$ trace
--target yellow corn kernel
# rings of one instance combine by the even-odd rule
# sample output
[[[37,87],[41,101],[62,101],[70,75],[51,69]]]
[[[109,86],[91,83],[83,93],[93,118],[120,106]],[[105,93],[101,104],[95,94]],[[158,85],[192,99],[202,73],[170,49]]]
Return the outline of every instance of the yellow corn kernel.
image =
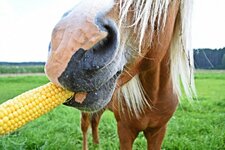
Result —
[[[72,97],[74,93],[63,89],[62,88],[57,86],[52,83],[47,84],[32,90],[26,92],[0,105],[0,135],[3,135],[13,131],[25,124],[35,119],[48,112],[57,106],[61,104],[71,97]]]

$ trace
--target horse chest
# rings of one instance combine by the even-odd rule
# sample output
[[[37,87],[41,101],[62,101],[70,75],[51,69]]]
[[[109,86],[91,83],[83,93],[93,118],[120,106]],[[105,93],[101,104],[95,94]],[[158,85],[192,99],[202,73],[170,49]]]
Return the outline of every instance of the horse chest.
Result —
[[[172,106],[168,106],[162,107],[158,109],[157,108],[147,109],[145,113],[141,114],[138,116],[133,115],[129,117],[128,112],[125,112],[124,114],[117,112],[114,111],[115,116],[118,122],[122,123],[133,130],[139,131],[143,131],[149,128],[156,128],[159,126],[161,126],[170,119],[174,112],[176,107]]]

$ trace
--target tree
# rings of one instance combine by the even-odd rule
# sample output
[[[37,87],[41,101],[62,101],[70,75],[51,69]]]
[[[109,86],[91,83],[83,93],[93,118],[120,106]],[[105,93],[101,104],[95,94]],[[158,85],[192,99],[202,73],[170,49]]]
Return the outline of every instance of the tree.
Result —
[[[223,54],[222,61],[222,68],[224,68],[225,70],[225,54]]]

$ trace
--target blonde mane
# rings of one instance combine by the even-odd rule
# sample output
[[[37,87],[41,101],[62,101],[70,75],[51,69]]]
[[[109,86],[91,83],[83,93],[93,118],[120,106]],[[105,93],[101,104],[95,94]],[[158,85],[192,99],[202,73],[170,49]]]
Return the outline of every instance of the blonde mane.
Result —
[[[193,76],[193,51],[191,47],[190,38],[190,27],[192,4],[192,0],[180,0],[180,4],[179,13],[177,18],[170,49],[170,62],[171,74],[173,85],[174,91],[181,97],[181,90],[180,81],[182,84],[185,92],[187,96],[191,99],[194,94],[195,96],[195,90]],[[122,27],[123,26],[132,27],[136,30],[138,34],[139,46],[139,51],[141,54],[141,48],[142,42],[146,33],[150,33],[150,37],[149,42],[151,45],[153,32],[157,32],[162,31],[165,26],[169,4],[173,2],[173,0],[120,0],[120,14],[119,26]],[[142,111],[144,106],[149,105],[146,99],[144,90],[141,85],[138,75],[137,75],[126,84],[121,87],[121,91],[124,97],[126,103],[131,112],[133,112],[137,117]],[[128,25],[126,24],[128,13],[132,8],[133,15],[132,23]],[[152,30],[149,32],[145,31],[150,28]]]
[[[168,6],[169,6],[170,0],[120,0],[120,12],[119,16],[120,18],[119,25],[120,27],[125,24],[125,26],[130,27],[134,27],[134,29],[138,34],[137,39],[139,39],[139,50],[141,50],[141,45],[145,35],[146,29],[150,27],[151,31],[149,32],[150,34],[149,44],[151,44],[152,40],[153,33],[155,29],[155,24],[157,27],[156,31],[159,31],[164,28],[166,22]],[[133,13],[132,23],[129,25],[127,25],[127,16],[129,11],[132,11]]]

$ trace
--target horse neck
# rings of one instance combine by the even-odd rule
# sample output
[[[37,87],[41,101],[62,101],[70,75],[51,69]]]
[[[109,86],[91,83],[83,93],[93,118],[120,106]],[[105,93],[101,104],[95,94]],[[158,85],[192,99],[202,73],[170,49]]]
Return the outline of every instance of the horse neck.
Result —
[[[140,67],[140,71],[139,76],[143,87],[147,97],[149,98],[147,99],[153,103],[153,104],[164,100],[164,101],[173,99],[177,99],[177,97],[174,91],[173,90],[173,86],[172,82],[170,64],[171,66],[171,51],[170,46],[171,48],[171,42],[174,35],[174,29],[176,24],[175,24],[178,12],[179,12],[179,3],[175,4],[177,5],[170,5],[168,12],[167,21],[165,25],[164,30],[155,35],[154,39],[153,39],[151,47],[147,49],[148,53],[144,56],[148,59],[143,59]]]
[[[173,37],[175,23],[179,8],[178,4],[175,5],[170,5],[168,10],[167,21],[163,31],[157,32],[153,38],[151,46],[144,47],[142,52],[148,52],[143,55],[135,58],[135,60],[130,63],[127,68],[125,67],[126,71],[122,74],[118,82],[118,91],[122,91],[123,97],[128,110],[133,111],[135,115],[136,112],[140,114],[138,109],[144,110],[146,108],[152,108],[147,106],[152,105],[162,107],[162,105],[177,105],[170,102],[174,100],[177,101],[177,97],[173,90],[170,67],[170,50],[171,40]],[[118,101],[119,103],[124,102],[119,99]],[[145,39],[143,40],[147,42],[149,40]]]
[[[171,78],[169,61],[170,57],[169,51],[167,50],[162,58],[156,57],[160,55],[155,56],[155,59],[150,59],[146,58],[139,62],[138,68],[136,70],[132,70],[134,75],[137,71],[138,73],[132,78],[132,72],[126,73],[119,79],[125,80],[131,78],[128,82],[117,89],[116,95],[113,96],[113,100],[110,104],[108,108],[112,109],[115,113],[122,114],[126,114],[130,116],[135,116],[139,119],[140,115],[153,108],[156,108],[156,110],[160,110],[160,109],[169,107],[173,107],[177,105],[177,97],[173,90],[172,82]],[[161,52],[156,49],[154,49],[158,52],[156,53]],[[150,51],[154,53],[154,50]],[[151,56],[154,57],[152,54],[151,52]]]
[[[138,74],[144,91],[146,95],[146,97],[149,103],[154,105],[156,103],[160,101],[158,100],[164,100],[163,96],[164,97],[170,97],[174,94],[173,89],[170,71],[170,66],[169,59],[170,57],[169,52],[168,50],[162,59],[155,57],[155,59],[151,60],[152,59],[147,59],[143,60],[142,65],[141,63],[141,68],[150,68]]]

